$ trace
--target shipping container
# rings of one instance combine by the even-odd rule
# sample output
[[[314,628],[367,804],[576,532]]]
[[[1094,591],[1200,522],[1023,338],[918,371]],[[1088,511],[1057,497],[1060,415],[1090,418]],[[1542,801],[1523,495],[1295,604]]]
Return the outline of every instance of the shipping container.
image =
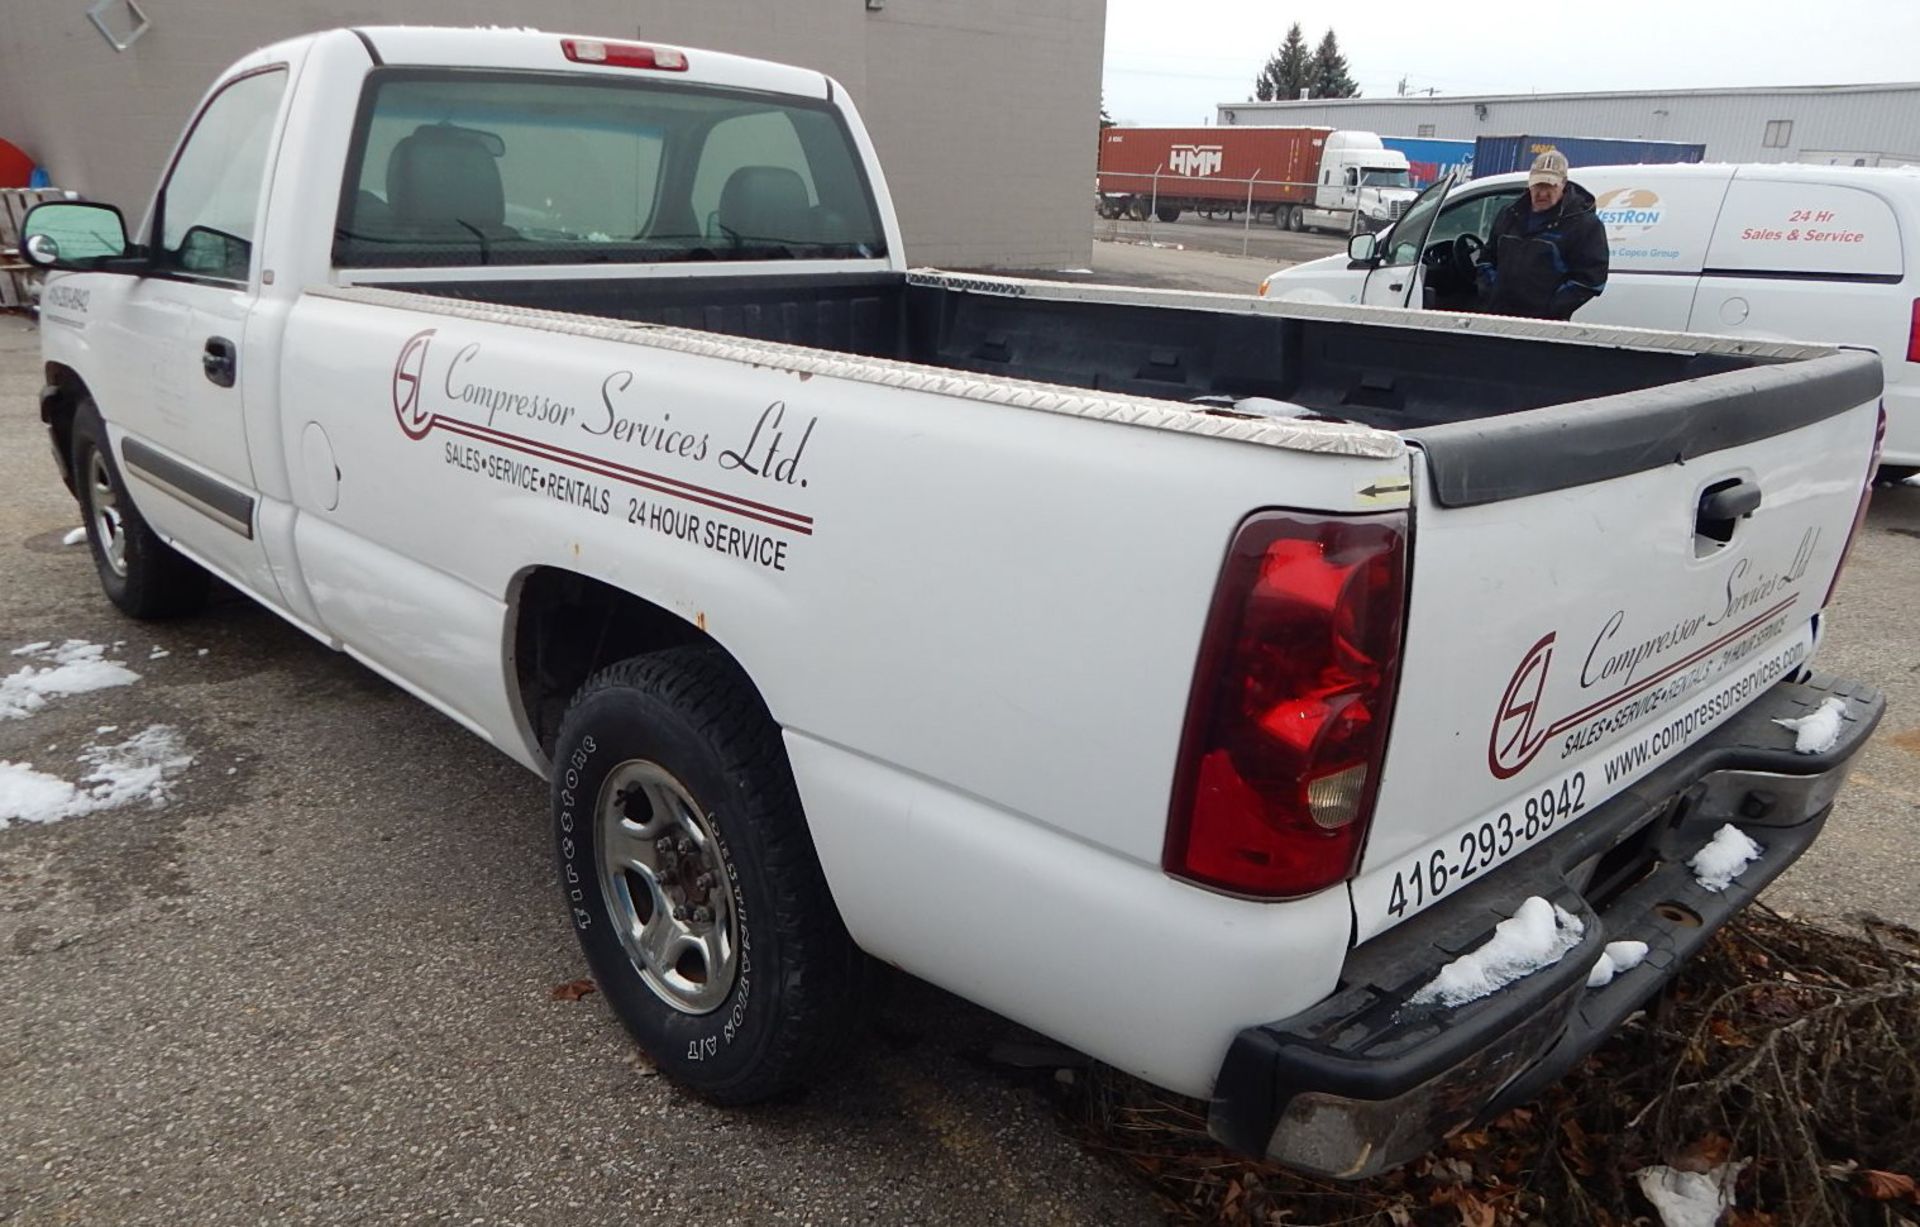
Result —
[[[1256,206],[1311,201],[1326,139],[1332,128],[1110,127],[1103,132],[1100,146],[1098,190],[1104,198],[1121,196],[1180,203],[1178,207],[1207,210],[1213,204],[1221,211],[1244,210],[1249,202],[1249,180],[1253,180],[1251,199]]]
[[[1381,136],[1381,142],[1385,148],[1402,152],[1408,159],[1412,184],[1416,188],[1425,188],[1451,172],[1464,180],[1472,177],[1476,142],[1470,139]]]
[[[1695,163],[1705,160],[1705,144],[1621,138],[1514,135],[1510,136],[1481,136],[1477,140],[1471,163],[1474,178],[1529,169],[1536,155],[1554,148],[1567,157],[1570,167],[1601,165]]]

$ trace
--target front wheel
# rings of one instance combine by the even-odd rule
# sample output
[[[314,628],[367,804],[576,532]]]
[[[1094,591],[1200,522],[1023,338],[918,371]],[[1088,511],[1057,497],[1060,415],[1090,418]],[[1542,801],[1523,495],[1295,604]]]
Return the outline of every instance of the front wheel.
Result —
[[[136,619],[153,620],[190,615],[205,606],[211,584],[206,570],[174,550],[153,531],[135,507],[114,460],[103,421],[93,400],[82,399],[75,414],[72,432],[72,465],[90,549],[103,590],[113,605]]]
[[[715,1103],[741,1104],[765,1100],[805,1082],[833,1052],[857,1013],[867,964],[845,930],[818,864],[777,726],[737,665],[711,648],[677,648],[617,663],[587,681],[564,719],[555,752],[551,791],[560,876],[577,937],[600,989],[624,1025],[664,1072]]]

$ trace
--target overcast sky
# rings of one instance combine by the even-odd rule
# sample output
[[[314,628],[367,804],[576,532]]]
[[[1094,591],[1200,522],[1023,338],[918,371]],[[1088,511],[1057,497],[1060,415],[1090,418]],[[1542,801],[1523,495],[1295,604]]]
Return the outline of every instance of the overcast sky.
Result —
[[[1104,90],[1108,112],[1123,123],[1196,124],[1213,120],[1215,103],[1249,98],[1253,79],[1294,20],[1301,22],[1311,48],[1331,25],[1364,96],[1391,96],[1404,75],[1411,90],[1436,89],[1443,94],[1907,81],[1920,79],[1920,0],[1557,0],[1487,0],[1463,6],[1399,0],[1107,0]]]

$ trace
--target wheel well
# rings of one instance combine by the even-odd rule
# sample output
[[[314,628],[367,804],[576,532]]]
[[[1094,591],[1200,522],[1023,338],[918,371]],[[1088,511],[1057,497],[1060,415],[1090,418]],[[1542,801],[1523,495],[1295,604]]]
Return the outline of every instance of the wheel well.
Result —
[[[79,375],[70,368],[58,363],[47,363],[45,369],[46,385],[41,394],[41,416],[51,432],[63,480],[71,493],[77,493],[76,480],[71,468],[72,426],[79,401],[89,392]]]
[[[522,575],[512,612],[512,662],[518,700],[525,722],[544,754],[550,757],[563,717],[575,693],[591,675],[607,665],[644,653],[687,644],[718,645],[704,630],[674,612],[598,580],[558,568],[541,567]]]

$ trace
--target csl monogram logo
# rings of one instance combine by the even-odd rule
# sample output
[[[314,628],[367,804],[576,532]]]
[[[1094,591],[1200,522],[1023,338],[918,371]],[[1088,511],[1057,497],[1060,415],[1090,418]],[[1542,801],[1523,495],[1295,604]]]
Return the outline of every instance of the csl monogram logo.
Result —
[[[1497,778],[1506,779],[1518,773],[1532,760],[1547,740],[1547,734],[1537,728],[1556,635],[1550,632],[1528,651],[1510,681],[1497,709],[1488,747],[1488,767]]]
[[[431,428],[433,415],[421,409],[421,384],[430,339],[438,329],[427,329],[413,335],[404,344],[397,358],[392,377],[392,401],[400,427],[409,438],[416,440],[423,439]]]

